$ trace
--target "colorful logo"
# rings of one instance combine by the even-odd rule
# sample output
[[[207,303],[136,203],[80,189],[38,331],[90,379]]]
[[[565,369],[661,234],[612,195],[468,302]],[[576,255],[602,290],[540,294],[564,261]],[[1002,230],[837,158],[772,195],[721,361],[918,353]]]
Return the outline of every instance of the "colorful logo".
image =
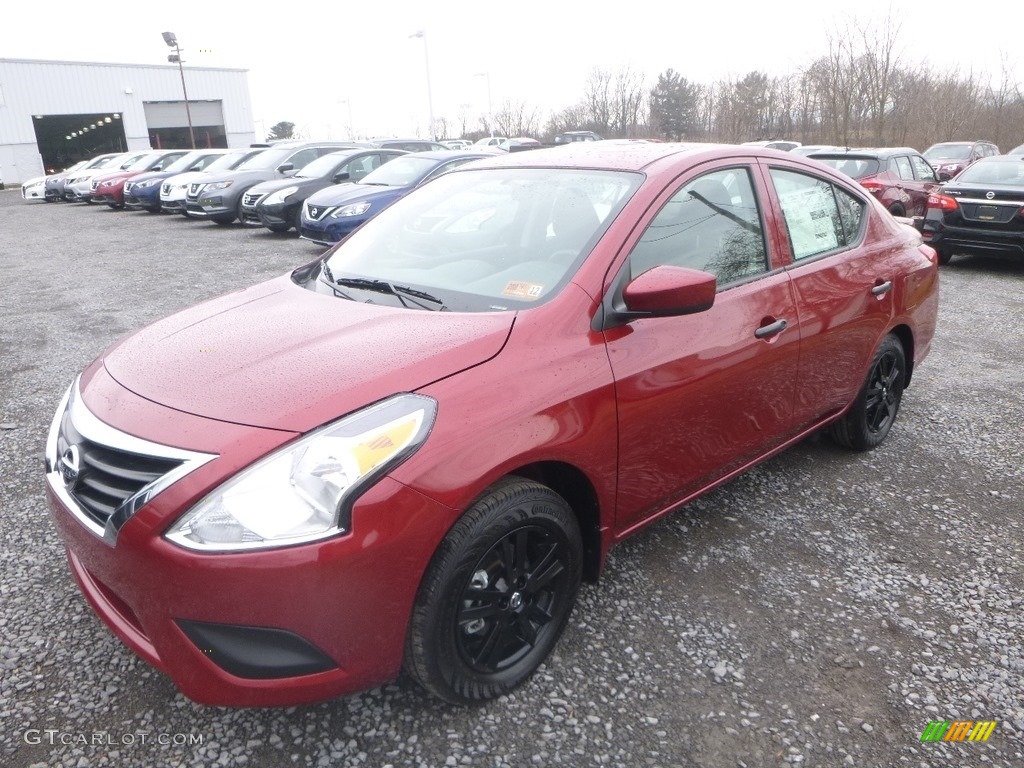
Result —
[[[987,741],[997,725],[997,721],[930,721],[920,738],[921,742],[954,741]]]

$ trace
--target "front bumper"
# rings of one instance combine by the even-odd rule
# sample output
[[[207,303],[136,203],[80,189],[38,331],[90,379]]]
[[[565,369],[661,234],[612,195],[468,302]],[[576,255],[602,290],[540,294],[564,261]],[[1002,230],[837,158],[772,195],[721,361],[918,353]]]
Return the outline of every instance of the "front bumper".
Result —
[[[36,184],[29,187],[21,187],[21,195],[24,200],[39,200],[44,199],[45,193],[44,185],[40,184]]]
[[[187,216],[204,218],[236,216],[236,199],[215,195],[208,196],[200,194],[198,198],[187,197],[185,201],[185,212]]]
[[[273,550],[221,554],[195,553],[164,540],[163,531],[186,510],[238,470],[292,438],[294,434],[209,420],[156,405],[123,389],[100,368],[86,386],[82,403],[97,407],[96,417],[115,430],[157,432],[215,456],[154,496],[123,523],[112,543],[81,522],[48,442],[47,495],[53,520],[67,548],[70,569],[88,602],[110,629],[142,658],[168,675],[186,696],[203,704],[233,706],[273,706],[305,703],[357,691],[394,679],[401,668],[407,624],[421,576],[452,519],[452,511],[386,476],[366,492],[353,508],[352,531],[328,540]]]
[[[161,207],[159,196],[159,186],[152,189],[144,188],[140,190],[133,187],[132,189],[124,194],[123,199],[125,207],[133,210],[142,209],[160,211]]]
[[[273,227],[292,226],[295,221],[295,215],[298,208],[302,203],[281,203],[268,205],[264,203],[256,207],[255,212],[258,218],[259,223],[266,227]]]

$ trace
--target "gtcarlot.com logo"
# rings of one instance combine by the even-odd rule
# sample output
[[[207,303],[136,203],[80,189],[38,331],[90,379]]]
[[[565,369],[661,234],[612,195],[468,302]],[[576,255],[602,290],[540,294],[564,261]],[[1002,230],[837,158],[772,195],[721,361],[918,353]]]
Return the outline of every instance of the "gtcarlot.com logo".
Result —
[[[33,745],[45,744],[52,746],[64,745],[81,746],[127,746],[153,744],[168,746],[194,746],[203,744],[203,734],[183,733],[148,732],[138,731],[117,734],[106,731],[65,731],[58,729],[28,729],[23,736],[25,743]]]

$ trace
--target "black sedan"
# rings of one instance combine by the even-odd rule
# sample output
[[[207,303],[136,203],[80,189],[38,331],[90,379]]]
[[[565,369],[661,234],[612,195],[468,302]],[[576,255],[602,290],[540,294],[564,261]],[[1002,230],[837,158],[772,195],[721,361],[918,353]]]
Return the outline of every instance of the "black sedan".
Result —
[[[395,149],[349,149],[330,153],[310,163],[291,178],[272,180],[255,185],[244,195],[241,210],[241,220],[243,224],[266,227],[274,232],[284,232],[294,226],[298,232],[302,206],[307,197],[324,188],[335,184],[358,181],[381,165],[408,152]]]
[[[930,196],[922,231],[924,240],[938,251],[940,264],[947,264],[954,254],[963,253],[1024,258],[1024,156],[994,156],[978,160]]]

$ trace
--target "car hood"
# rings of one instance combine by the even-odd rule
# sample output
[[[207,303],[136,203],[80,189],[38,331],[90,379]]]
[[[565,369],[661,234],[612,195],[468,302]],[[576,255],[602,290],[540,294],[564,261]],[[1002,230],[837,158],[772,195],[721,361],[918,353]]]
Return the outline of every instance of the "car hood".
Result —
[[[511,330],[515,314],[433,312],[351,301],[309,291],[297,285],[287,275],[201,304],[154,323],[111,347],[102,358],[106,370],[118,383],[141,397],[190,414],[251,426],[304,432],[394,393],[412,391],[488,360],[500,352]]]
[[[927,161],[934,167],[945,165],[962,165],[968,162],[964,159],[948,158],[934,158]]]
[[[200,181],[204,179],[211,178],[211,175],[202,171],[189,171],[168,177],[165,182],[174,185],[186,185],[192,182]]]
[[[20,186],[26,187],[45,182],[50,177],[46,176],[41,176],[37,177],[34,177],[23,182]]]
[[[358,201],[372,201],[397,197],[409,191],[412,187],[389,187],[352,183],[344,183],[323,189],[312,195],[307,199],[307,203],[312,206],[330,207]]]
[[[152,171],[150,172],[145,172],[135,175],[132,179],[136,184],[145,181],[153,179],[164,179],[168,177],[168,173],[161,171]]]
[[[272,169],[267,170],[257,170],[233,171],[225,173],[213,174],[203,174],[202,178],[192,180],[195,182],[200,182],[205,184],[214,183],[225,181],[231,181],[237,184],[253,184],[264,181],[280,178],[280,174]]]
[[[310,188],[317,189],[328,183],[328,180],[317,178],[302,178],[291,177],[282,179],[275,179],[268,181],[262,182],[250,188],[249,192],[253,194],[257,193],[263,195],[269,194],[281,189],[289,187],[297,187],[299,192],[303,193],[309,190]]]
[[[123,181],[136,176],[143,172],[136,171],[132,172],[128,171],[119,171],[117,172],[104,174],[93,177],[93,180],[100,183],[112,181]]]

